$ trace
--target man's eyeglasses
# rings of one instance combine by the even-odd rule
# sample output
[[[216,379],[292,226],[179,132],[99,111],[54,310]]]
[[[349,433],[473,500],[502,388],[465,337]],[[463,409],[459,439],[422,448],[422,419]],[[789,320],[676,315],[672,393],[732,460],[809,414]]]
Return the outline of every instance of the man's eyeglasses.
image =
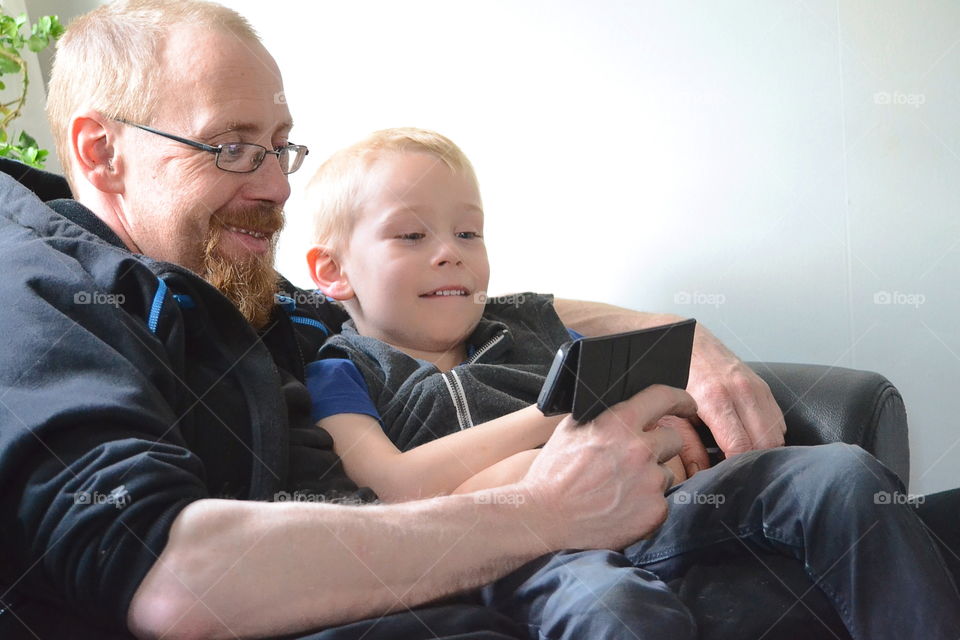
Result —
[[[277,156],[283,174],[290,174],[299,169],[305,157],[309,153],[307,146],[290,144],[271,150],[257,144],[240,142],[229,143],[213,146],[195,141],[122,119],[117,117],[117,121],[216,155],[216,167],[224,171],[236,173],[249,173],[258,169],[268,154]]]

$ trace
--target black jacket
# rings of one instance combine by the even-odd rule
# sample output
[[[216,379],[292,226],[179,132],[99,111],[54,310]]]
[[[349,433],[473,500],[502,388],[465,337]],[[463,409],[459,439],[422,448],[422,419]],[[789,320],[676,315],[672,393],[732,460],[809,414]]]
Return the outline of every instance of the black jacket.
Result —
[[[356,488],[342,472],[328,435],[310,423],[310,400],[303,383],[304,354],[313,354],[329,330],[338,330],[343,314],[328,305],[275,311],[270,326],[258,336],[226,298],[188,270],[130,253],[102,222],[75,201],[61,200],[47,205],[10,177],[0,173],[0,332],[5,343],[0,349],[0,637],[18,637],[5,626],[23,619],[39,637],[125,637],[125,618],[131,597],[165,545],[170,524],[189,502],[209,496],[271,501],[279,492],[308,491],[336,495],[351,494]]]

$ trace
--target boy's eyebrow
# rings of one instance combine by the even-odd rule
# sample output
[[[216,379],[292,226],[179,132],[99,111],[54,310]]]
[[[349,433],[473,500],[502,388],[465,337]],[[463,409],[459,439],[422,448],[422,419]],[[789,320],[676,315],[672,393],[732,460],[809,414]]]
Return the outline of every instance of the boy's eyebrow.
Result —
[[[404,204],[387,210],[378,218],[378,224],[384,226],[392,224],[398,220],[403,221],[408,218],[413,218],[421,222],[422,207],[415,205],[408,205]],[[461,203],[463,213],[472,214],[478,214],[482,217],[485,215],[482,207],[471,203]]]

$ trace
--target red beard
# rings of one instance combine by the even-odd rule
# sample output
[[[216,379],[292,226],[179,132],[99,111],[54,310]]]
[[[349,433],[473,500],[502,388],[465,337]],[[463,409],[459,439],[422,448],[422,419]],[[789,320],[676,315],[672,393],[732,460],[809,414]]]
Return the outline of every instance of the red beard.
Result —
[[[238,210],[227,215],[211,217],[208,236],[203,248],[202,276],[231,301],[254,328],[261,329],[267,324],[275,304],[275,295],[279,288],[278,276],[273,267],[276,240],[284,222],[282,211],[276,207],[265,205]],[[218,250],[226,225],[262,232],[273,238],[271,250],[262,255],[251,255],[247,259],[239,261],[223,257]]]

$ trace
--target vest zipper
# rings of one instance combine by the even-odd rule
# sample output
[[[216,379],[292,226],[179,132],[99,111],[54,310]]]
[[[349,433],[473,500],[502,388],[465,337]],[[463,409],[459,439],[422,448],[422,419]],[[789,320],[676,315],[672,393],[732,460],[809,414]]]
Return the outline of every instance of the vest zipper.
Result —
[[[442,374],[443,379],[451,396],[457,415],[460,430],[474,426],[469,410],[466,395],[461,380],[454,369]],[[473,364],[503,339],[508,334],[505,328],[497,335],[491,338],[480,347],[471,357],[466,360],[463,364]]]
[[[497,344],[504,339],[508,332],[508,330],[504,329],[497,335],[491,338],[475,351],[476,352],[463,363],[465,364],[472,364],[474,363]]]
[[[465,393],[459,377],[453,369],[442,374],[443,379],[451,396],[457,415],[459,426],[461,430],[474,426],[468,407]]]

